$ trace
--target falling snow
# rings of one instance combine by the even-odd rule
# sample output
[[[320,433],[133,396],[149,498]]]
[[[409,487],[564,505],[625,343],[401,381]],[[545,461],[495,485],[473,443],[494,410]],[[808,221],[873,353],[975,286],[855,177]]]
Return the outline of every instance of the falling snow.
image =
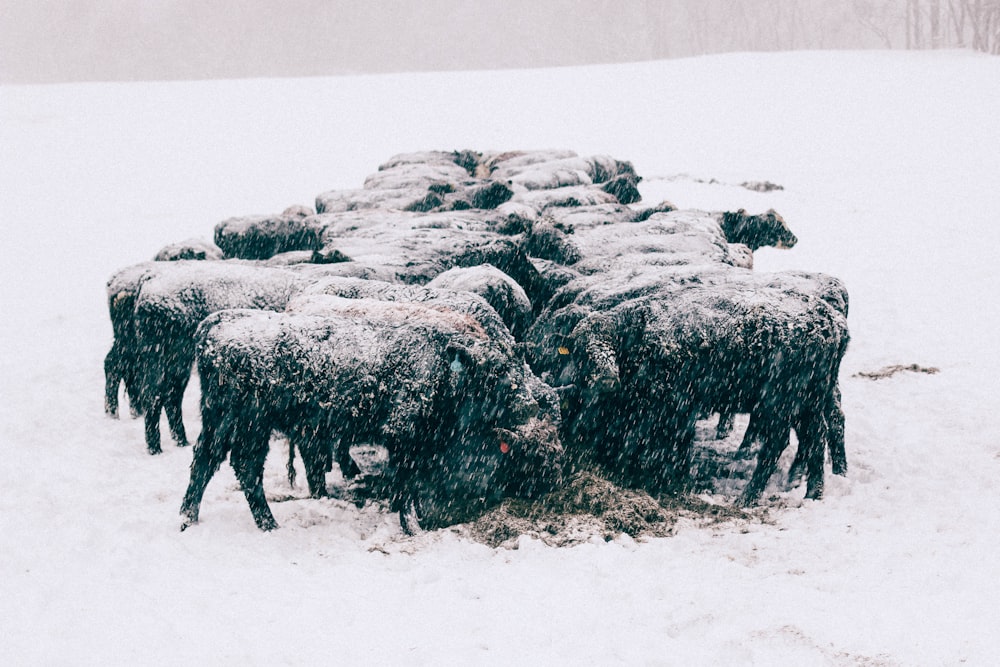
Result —
[[[0,450],[3,655],[13,664],[162,662],[573,663],[991,664],[997,660],[1000,436],[991,417],[996,411],[997,246],[1000,99],[994,94],[1000,61],[967,53],[806,52],[706,57],[656,63],[559,69],[280,80],[5,87],[0,90],[0,211],[11,247],[3,264]],[[593,538],[566,549],[526,535],[497,550],[450,529],[407,538],[385,508],[337,498],[310,499],[304,484],[289,486],[282,453],[267,459],[264,484],[280,530],[264,535],[253,524],[232,471],[223,466],[208,488],[198,529],[180,533],[177,513],[188,479],[192,449],[165,444],[161,457],[146,455],[142,421],[102,413],[103,359],[111,340],[104,283],[116,269],[149,260],[169,241],[202,237],[219,221],[311,203],[318,193],[357,188],[375,164],[396,152],[465,147],[572,147],[582,155],[614,154],[635,164],[644,204],[668,200],[685,209],[780,211],[799,239],[794,249],[755,252],[753,271],[806,270],[840,277],[849,290],[851,342],[841,375],[849,476],[829,476],[823,501],[809,501],[775,475],[757,514],[705,523],[678,511],[664,536]],[[747,462],[694,450],[700,477],[724,466],[746,473]],[[196,377],[183,402],[191,439],[199,430]],[[854,375],[913,365],[939,372],[900,372],[876,381]],[[720,450],[735,453],[746,421],[740,417]],[[697,497],[708,505],[739,491],[721,487]],[[785,189],[751,190],[735,184],[767,181]],[[600,202],[590,185],[579,193]],[[587,298],[603,298],[595,282]]]

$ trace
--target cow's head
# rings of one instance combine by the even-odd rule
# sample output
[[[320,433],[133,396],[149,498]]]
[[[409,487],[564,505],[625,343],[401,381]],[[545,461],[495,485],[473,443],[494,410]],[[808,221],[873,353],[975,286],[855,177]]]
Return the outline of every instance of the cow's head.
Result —
[[[549,314],[544,323],[544,334],[536,336],[532,343],[532,359],[546,381],[554,387],[573,386],[585,393],[601,393],[618,390],[619,384],[617,357],[615,350],[615,330],[611,319],[606,313],[586,311],[587,309],[571,306]]]
[[[742,243],[750,247],[754,251],[763,246],[772,246],[778,248],[792,248],[797,242],[797,237],[791,232],[782,216],[772,209],[758,215],[749,215],[743,208],[735,212],[727,212],[723,214],[722,228],[727,240],[731,243]]]
[[[563,449],[554,424],[548,420],[534,418],[512,429],[495,428],[486,432],[457,433],[428,465],[419,465],[409,489],[409,506],[403,510],[414,515],[403,520],[404,527],[412,529],[407,520],[415,519],[422,529],[432,529],[473,520],[508,497],[536,497],[549,491],[562,481]]]
[[[523,360],[514,351],[491,341],[462,336],[453,338],[446,347],[450,390],[449,394],[454,404],[456,428],[466,431],[480,431],[497,427],[510,428],[524,423],[537,414],[539,407],[528,386],[529,369]]]

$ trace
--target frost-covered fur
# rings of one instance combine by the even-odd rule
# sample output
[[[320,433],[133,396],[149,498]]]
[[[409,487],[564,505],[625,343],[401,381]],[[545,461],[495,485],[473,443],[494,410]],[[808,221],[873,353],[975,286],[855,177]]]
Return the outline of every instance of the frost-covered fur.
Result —
[[[653,206],[642,208],[635,208],[621,204],[603,204],[569,207],[550,207],[544,213],[555,225],[568,234],[572,234],[576,229],[587,229],[600,226],[643,221],[656,213],[666,213],[677,209],[670,201],[664,201]]]
[[[379,171],[387,170],[404,165],[425,164],[455,164],[461,166],[469,176],[473,176],[482,157],[480,153],[469,150],[459,150],[455,151],[425,151],[396,154],[378,166]]]
[[[319,247],[322,228],[315,224],[309,210],[302,207],[295,207],[292,212],[278,215],[262,215],[230,218],[217,224],[214,233],[215,242],[227,258],[238,258],[260,260],[267,259],[277,254],[290,251],[315,250]]]
[[[631,163],[620,161],[607,155],[583,157],[565,157],[526,164],[511,160],[497,164],[490,174],[491,178],[508,180],[529,190],[548,189],[568,186],[587,185],[606,183],[619,176],[626,175],[638,178]]]
[[[442,205],[444,200],[439,194],[426,188],[415,188],[380,190],[367,189],[337,190],[322,193],[316,196],[316,213],[360,210],[376,208],[423,212],[429,211]]]
[[[753,215],[748,214],[743,208],[736,211],[716,214],[719,218],[721,227],[728,241],[747,245],[752,252],[763,246],[772,246],[778,248],[792,248],[797,242],[797,238],[788,227],[786,222],[774,209],[770,209],[763,214]]]
[[[177,262],[168,264],[169,270],[162,270],[146,278],[134,300],[134,381],[137,406],[144,416],[147,449],[153,454],[161,452],[159,423],[161,408],[166,412],[172,435],[179,446],[188,444],[181,414],[182,397],[190,376],[194,355],[194,334],[199,323],[208,315],[222,309],[244,307],[277,310],[283,310],[291,297],[312,281],[305,275],[280,268],[229,262]]]
[[[638,264],[669,265],[693,264],[708,261],[746,268],[753,268],[753,249],[742,241],[753,241],[758,246],[772,244],[778,247],[790,247],[797,241],[778,215],[744,216],[741,231],[727,234],[721,220],[730,213],[711,213],[695,210],[675,210],[668,201],[657,206],[640,211],[617,205],[602,205],[563,209],[549,209],[541,221],[534,224],[525,239],[525,248],[529,255],[569,265],[583,274],[596,274]]]
[[[196,238],[191,238],[183,241],[166,245],[153,257],[154,261],[201,260],[221,260],[223,256],[223,251],[213,243],[204,239]]]
[[[443,308],[461,313],[476,320],[491,339],[507,345],[514,345],[514,340],[506,324],[494,308],[480,295],[464,291],[426,286],[406,285],[381,281],[342,277],[324,277],[303,289],[302,293],[291,300],[286,308],[290,311],[317,314],[316,308],[322,308],[324,303],[321,297],[339,297],[349,299],[368,299],[392,302],[416,303],[434,308]]]
[[[620,470],[629,482],[656,485],[685,478],[695,420],[712,411],[751,413],[755,437],[763,442],[757,468],[741,499],[745,504],[757,501],[794,426],[800,438],[800,456],[808,468],[808,496],[817,498],[822,492],[822,456],[828,444],[835,459],[843,450],[843,418],[836,375],[848,341],[846,317],[801,276],[785,281],[777,274],[762,277],[732,268],[708,274],[703,280],[680,282],[679,275],[647,276],[644,290],[612,289],[597,293],[584,291],[560,308],[546,311],[534,325],[531,336],[533,367],[554,385],[573,385],[579,390],[564,417],[564,439],[573,439],[612,469]]]
[[[488,181],[467,181],[444,192],[442,205],[435,210],[460,210],[475,209],[492,210],[509,201],[515,193],[509,182],[490,180]]]
[[[547,285],[527,258],[518,240],[502,234],[485,231],[411,225],[407,227],[377,225],[332,231],[328,229],[324,239],[323,253],[336,252],[362,266],[377,267],[392,274],[391,281],[413,284],[424,284],[450,268],[476,266],[489,263],[513,278],[525,291],[532,303],[544,303],[551,294]]]
[[[324,475],[336,447],[346,451],[350,443],[384,444],[394,476],[391,495],[394,509],[413,508],[422,527],[436,527],[460,520],[499,501],[505,495],[534,495],[547,489],[559,479],[561,451],[554,428],[537,422],[538,404],[531,395],[528,366],[483,333],[474,320],[413,304],[355,301],[352,314],[319,316],[251,311],[223,311],[208,318],[199,330],[198,367],[202,380],[202,432],[194,452],[190,482],[181,510],[187,525],[196,521],[205,487],[228,453],[258,526],[265,531],[277,526],[265,499],[261,480],[271,431],[282,431],[302,454],[313,495],[325,494]]]
[[[533,319],[533,311],[531,302],[524,290],[515,280],[489,263],[471,267],[457,267],[440,274],[426,285],[430,288],[440,288],[477,294],[485,299],[497,312],[506,324],[515,338],[522,339]]]
[[[536,190],[516,189],[511,201],[525,204],[537,211],[542,212],[555,207],[568,207],[623,204],[616,195],[603,189],[603,186],[568,186],[551,189]]]
[[[654,214],[643,221],[582,227],[567,235],[558,225],[535,225],[525,244],[530,254],[571,266],[584,275],[600,274],[641,265],[675,266],[708,263],[735,265],[743,262],[730,254],[730,246],[714,218],[696,211],[674,211]]]
[[[106,285],[109,314],[113,332],[112,345],[104,360],[105,380],[105,412],[117,419],[119,404],[119,389],[123,383],[132,411],[138,415],[138,391],[136,375],[136,367],[138,352],[134,315],[136,299],[144,282],[161,272],[171,270],[172,265],[155,262],[146,262],[121,269],[110,277]]]
[[[544,149],[542,150],[521,150],[486,153],[482,153],[476,172],[477,176],[484,178],[489,177],[495,172],[502,169],[506,170],[521,169],[538,164],[562,159],[579,157],[574,151],[565,149]]]
[[[452,162],[417,162],[396,165],[385,169],[381,169],[365,178],[364,185],[365,189],[386,190],[412,188],[429,189],[433,186],[453,185],[469,179],[469,173],[462,167]]]

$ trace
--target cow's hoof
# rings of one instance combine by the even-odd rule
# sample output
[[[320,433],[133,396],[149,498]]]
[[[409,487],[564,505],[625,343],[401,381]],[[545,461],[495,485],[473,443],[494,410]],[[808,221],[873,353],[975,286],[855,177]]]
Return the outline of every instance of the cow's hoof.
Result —
[[[743,492],[734,502],[734,506],[738,508],[749,508],[755,506],[758,502],[760,497],[760,493],[755,493]]]
[[[420,534],[425,532],[420,523],[421,519],[418,502],[415,497],[412,496],[404,501],[403,505],[399,512],[400,523],[404,533],[411,536]]]
[[[256,523],[258,527],[261,531],[268,532],[275,530],[279,527],[278,523],[276,521],[273,517],[264,517],[257,520]]]
[[[805,499],[814,500],[821,500],[823,496],[823,487],[819,485],[819,487],[808,489],[805,495]]]

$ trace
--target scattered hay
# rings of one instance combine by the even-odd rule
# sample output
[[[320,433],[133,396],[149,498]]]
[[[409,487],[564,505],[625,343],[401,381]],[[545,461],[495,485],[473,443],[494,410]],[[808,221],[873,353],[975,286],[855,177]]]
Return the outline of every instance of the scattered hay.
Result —
[[[852,377],[857,377],[876,380],[892,377],[898,373],[906,371],[928,374],[937,374],[941,370],[935,367],[923,367],[916,364],[908,365],[890,365],[876,371],[862,372],[855,373]]]
[[[493,547],[517,548],[518,537],[525,535],[535,538],[550,546],[570,546],[590,541],[596,538],[609,542],[623,534],[635,538],[672,536],[677,521],[683,517],[710,524],[750,518],[746,512],[730,507],[715,505],[687,495],[663,496],[658,500],[644,491],[623,488],[590,471],[576,473],[565,485],[536,501],[508,500],[463,528],[470,538]]]
[[[778,190],[784,190],[783,186],[764,180],[766,181],[749,181],[741,183],[741,187],[749,190],[763,193]]]

